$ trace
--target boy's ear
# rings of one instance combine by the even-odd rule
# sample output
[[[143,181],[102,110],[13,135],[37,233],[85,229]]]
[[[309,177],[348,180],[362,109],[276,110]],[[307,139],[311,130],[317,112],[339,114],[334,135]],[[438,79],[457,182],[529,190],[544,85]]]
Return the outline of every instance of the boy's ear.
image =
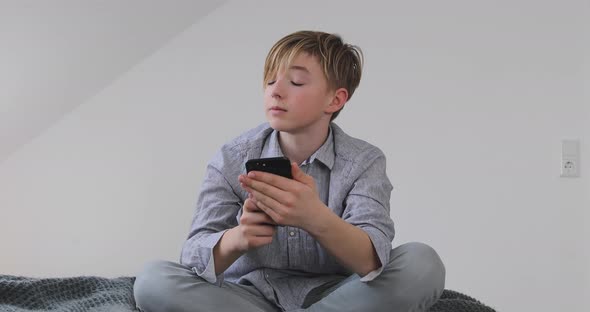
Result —
[[[334,113],[342,109],[342,108],[347,101],[348,99],[348,93],[346,89],[344,88],[340,88],[335,91],[332,101],[326,109],[325,113]]]

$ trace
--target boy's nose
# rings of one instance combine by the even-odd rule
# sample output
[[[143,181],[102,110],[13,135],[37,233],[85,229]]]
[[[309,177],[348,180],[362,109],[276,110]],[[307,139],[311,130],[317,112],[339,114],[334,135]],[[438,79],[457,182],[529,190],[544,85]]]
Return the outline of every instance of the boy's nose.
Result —
[[[276,80],[274,84],[269,86],[271,88],[270,90],[272,99],[273,98],[282,98],[284,94],[283,93],[283,87],[282,89],[283,82],[279,80]]]
[[[276,92],[273,90],[271,94],[271,97],[275,99],[280,99],[283,97],[277,92]]]

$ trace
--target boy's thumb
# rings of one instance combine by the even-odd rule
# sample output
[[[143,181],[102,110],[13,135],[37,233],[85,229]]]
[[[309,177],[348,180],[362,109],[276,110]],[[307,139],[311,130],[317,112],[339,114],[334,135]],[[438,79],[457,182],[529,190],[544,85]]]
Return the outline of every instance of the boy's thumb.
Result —
[[[295,180],[305,183],[306,182],[305,179],[306,175],[305,174],[299,167],[296,162],[292,162],[291,165],[292,170],[292,175]]]

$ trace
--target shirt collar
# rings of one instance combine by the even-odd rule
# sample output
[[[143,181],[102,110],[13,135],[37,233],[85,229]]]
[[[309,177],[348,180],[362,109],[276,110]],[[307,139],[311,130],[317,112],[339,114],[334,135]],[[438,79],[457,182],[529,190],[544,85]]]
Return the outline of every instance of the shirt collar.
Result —
[[[331,170],[334,164],[335,158],[334,146],[333,137],[333,132],[330,126],[328,136],[326,140],[319,149],[314,152],[309,158],[304,161],[301,165],[310,164],[317,159],[325,165]],[[269,137],[266,141],[263,148],[261,155],[262,158],[271,157],[280,157],[284,156],[279,143],[279,133],[277,130],[273,130]]]

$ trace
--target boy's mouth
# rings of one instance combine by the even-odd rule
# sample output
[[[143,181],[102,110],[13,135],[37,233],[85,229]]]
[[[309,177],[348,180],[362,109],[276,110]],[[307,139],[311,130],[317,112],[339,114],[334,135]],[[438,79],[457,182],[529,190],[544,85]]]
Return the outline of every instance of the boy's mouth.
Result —
[[[286,110],[278,106],[273,106],[269,109],[272,111],[286,111]]]

